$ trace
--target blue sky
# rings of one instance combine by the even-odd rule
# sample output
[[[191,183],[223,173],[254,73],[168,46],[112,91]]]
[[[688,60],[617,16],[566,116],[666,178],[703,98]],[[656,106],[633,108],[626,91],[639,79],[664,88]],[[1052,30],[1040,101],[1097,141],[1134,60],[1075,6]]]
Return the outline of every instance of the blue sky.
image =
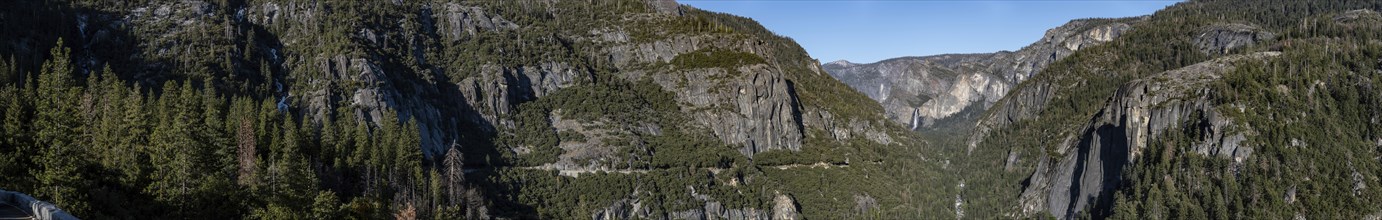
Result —
[[[1180,1],[1176,0],[1077,0],[1059,1],[1037,0],[978,0],[972,1],[948,0],[884,0],[862,1],[829,0],[680,0],[678,2],[706,10],[724,12],[752,18],[777,34],[791,37],[804,47],[812,56],[825,62],[843,59],[858,63],[867,63],[895,57],[930,55],[948,53],[976,53],[1018,49],[1040,39],[1046,30],[1063,24],[1072,19],[1096,17],[1125,17],[1149,14]]]

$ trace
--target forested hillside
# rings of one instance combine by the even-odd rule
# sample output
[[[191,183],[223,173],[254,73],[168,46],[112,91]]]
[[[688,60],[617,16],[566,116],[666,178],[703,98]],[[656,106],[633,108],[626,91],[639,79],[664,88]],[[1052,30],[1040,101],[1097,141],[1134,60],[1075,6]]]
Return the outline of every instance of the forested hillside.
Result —
[[[957,171],[974,174],[959,179],[967,186],[960,195],[965,199],[964,209],[978,218],[1033,217],[1143,219],[1354,219],[1382,217],[1382,209],[1376,205],[1382,196],[1377,186],[1382,172],[1382,133],[1378,133],[1382,92],[1375,84],[1382,76],[1382,17],[1377,16],[1382,3],[1371,1],[1251,1],[1205,0],[1179,3],[1153,15],[1113,41],[1076,52],[1019,85],[982,118],[968,144],[957,149],[968,153]]]
[[[79,217],[98,219],[148,218],[365,219],[391,218],[470,219],[504,218],[525,219],[719,219],[839,219],[896,216],[951,216],[955,191],[942,170],[951,163],[903,127],[884,119],[881,107],[829,76],[792,40],[769,32],[748,18],[699,10],[668,1],[257,1],[221,0],[217,1],[16,1],[0,6],[0,74],[1,99],[0,189],[27,193],[53,203]]]
[[[1090,19],[1049,36],[1085,36],[1040,42],[1030,50],[992,55],[1043,55],[1034,60],[1012,59],[988,66],[922,68],[952,83],[968,70],[1001,81],[1005,96],[955,94],[932,106],[931,122],[917,123],[925,97],[897,97],[890,105],[877,104],[893,93],[868,96],[835,79],[791,39],[768,31],[750,19],[688,7],[666,0],[541,1],[240,1],[74,1],[0,2],[0,84],[0,187],[51,202],[76,216],[94,219],[414,219],[895,219],[1004,218],[1357,219],[1382,217],[1382,91],[1375,84],[1382,76],[1382,3],[1371,1],[1201,0],[1179,3],[1149,16],[1130,19]],[[923,138],[911,129],[974,116],[973,132],[937,132]],[[859,75],[862,89],[882,79]],[[995,86],[959,86],[961,92]]]

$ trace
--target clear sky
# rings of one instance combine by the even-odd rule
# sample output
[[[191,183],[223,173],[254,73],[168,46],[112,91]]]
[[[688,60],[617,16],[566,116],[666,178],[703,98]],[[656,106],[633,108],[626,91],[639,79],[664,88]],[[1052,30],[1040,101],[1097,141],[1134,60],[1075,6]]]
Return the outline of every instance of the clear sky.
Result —
[[[858,63],[867,63],[902,56],[917,56],[950,53],[976,53],[1018,49],[1040,39],[1046,30],[1063,24],[1072,19],[1096,17],[1123,17],[1147,15],[1180,1],[1176,0],[1074,0],[1060,1],[1038,0],[876,0],[870,1],[820,0],[678,0],[678,2],[706,10],[729,13],[752,18],[777,34],[793,38],[814,57],[825,63],[843,59]]]

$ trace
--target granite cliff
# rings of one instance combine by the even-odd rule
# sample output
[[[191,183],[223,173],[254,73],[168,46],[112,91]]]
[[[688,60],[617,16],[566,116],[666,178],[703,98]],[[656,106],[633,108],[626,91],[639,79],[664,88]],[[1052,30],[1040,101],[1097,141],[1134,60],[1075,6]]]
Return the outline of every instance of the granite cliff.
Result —
[[[1369,197],[1367,180],[1375,179],[1354,158],[1375,158],[1376,135],[1367,124],[1377,119],[1375,108],[1351,103],[1369,103],[1377,93],[1370,75],[1378,72],[1376,65],[1347,65],[1351,62],[1376,63],[1379,57],[1360,55],[1376,49],[1375,35],[1343,34],[1376,31],[1367,25],[1371,10],[1379,5],[1367,2],[1341,2],[1337,6],[1297,2],[1190,1],[1172,6],[1131,25],[1128,31],[1102,45],[1076,51],[1016,85],[977,119],[973,132],[955,147],[965,162],[956,172],[973,174],[955,180],[964,186],[956,207],[1001,212],[966,214],[979,216],[1132,219],[1201,216],[1212,218],[1329,218],[1344,215],[1359,217],[1372,211],[1349,214],[1318,209],[1332,206],[1363,207]],[[1307,194],[1316,198],[1336,198],[1330,202],[1302,203],[1300,188],[1306,181],[1328,191]],[[1260,8],[1259,3],[1294,9],[1317,7],[1322,10],[1288,15]],[[1338,145],[1326,148],[1311,143],[1343,134]],[[1205,12],[1238,11],[1227,18]],[[1324,109],[1353,109],[1343,114]],[[1365,130],[1345,129],[1357,125]],[[1335,95],[1320,95],[1327,90]]]
[[[1003,97],[1016,85],[1030,78],[1049,65],[1081,49],[1098,45],[1112,40],[1128,30],[1142,18],[1124,18],[1120,19],[1086,19],[1076,20],[1047,31],[1042,39],[1017,51],[1005,51],[983,54],[951,54],[920,57],[906,57],[890,59],[868,64],[857,64],[842,60],[824,64],[823,68],[833,76],[883,105],[889,119],[908,125],[915,130],[945,130],[972,126],[977,117]]]
[[[350,201],[351,216],[373,218],[380,214],[429,218],[763,219],[848,218],[880,213],[915,213],[921,210],[867,210],[836,213],[853,205],[836,202],[859,195],[882,195],[883,204],[914,207],[924,190],[910,180],[924,175],[884,175],[884,171],[934,165],[913,159],[924,143],[884,117],[880,107],[829,76],[800,46],[747,18],[697,9],[666,0],[566,1],[202,1],[180,0],[103,3],[82,1],[22,2],[0,9],[0,26],[16,31],[1,35],[0,54],[18,60],[2,63],[33,73],[42,62],[67,56],[58,49],[71,49],[72,72],[74,89],[98,93],[95,83],[109,78],[135,95],[157,101],[163,87],[205,91],[207,119],[217,126],[200,130],[240,135],[170,149],[179,158],[206,158],[205,180],[236,179],[199,197],[208,201],[245,198],[224,203],[217,213],[274,218],[319,206],[313,213],[330,213]],[[147,199],[127,204],[159,204],[150,210],[92,209],[79,206],[78,215],[119,217],[173,209],[144,217],[195,218],[213,213],[165,198],[143,179],[164,179],[175,175],[153,174],[130,167],[167,167],[131,158],[127,164],[88,162],[90,170],[111,170],[134,181],[98,180],[130,190],[113,194]],[[135,158],[163,153],[141,149],[113,149]],[[22,88],[24,76],[5,75],[6,88]],[[278,187],[284,176],[303,178],[292,187]],[[846,180],[821,184],[812,180],[821,174]],[[182,156],[182,149],[209,149],[207,155]],[[913,195],[892,195],[884,192],[901,188],[920,192]],[[0,187],[26,189],[37,181],[18,182]],[[116,202],[96,200],[93,207],[124,207]],[[20,154],[5,141],[4,156]],[[27,165],[3,172],[29,173]],[[306,191],[288,194],[264,189]],[[58,196],[42,190],[41,198]],[[93,150],[116,147],[82,146]]]

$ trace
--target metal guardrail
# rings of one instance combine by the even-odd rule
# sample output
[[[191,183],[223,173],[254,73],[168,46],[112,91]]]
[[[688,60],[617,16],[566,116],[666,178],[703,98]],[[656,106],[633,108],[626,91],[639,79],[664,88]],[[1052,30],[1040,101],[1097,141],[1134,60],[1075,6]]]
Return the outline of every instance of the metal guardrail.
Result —
[[[0,219],[24,219],[47,220],[77,220],[78,218],[50,203],[39,200],[23,193],[0,190],[0,205],[12,207],[20,211],[24,211],[27,216],[20,217],[18,216],[0,216]]]

